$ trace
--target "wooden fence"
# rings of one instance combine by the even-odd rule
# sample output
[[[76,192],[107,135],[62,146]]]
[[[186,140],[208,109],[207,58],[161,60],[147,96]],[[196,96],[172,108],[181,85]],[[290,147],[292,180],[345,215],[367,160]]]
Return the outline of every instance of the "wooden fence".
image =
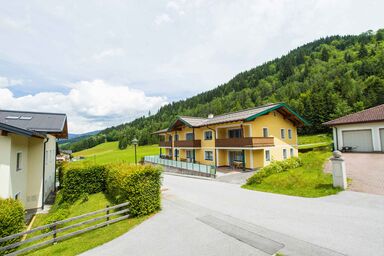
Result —
[[[51,231],[30,238],[23,241],[16,242],[2,247],[0,247],[0,252],[8,251],[23,245],[40,240],[47,237],[52,236],[52,239],[28,246],[12,252],[5,255],[18,255],[44,246],[57,243],[58,242],[83,233],[108,225],[128,218],[129,216],[128,202],[120,204],[110,207],[108,206],[104,209],[88,213],[49,224],[45,225],[26,231],[0,238],[0,243],[1,243],[40,231],[47,229]],[[59,233],[97,221],[103,220],[104,219],[106,220],[88,227],[65,234],[61,236],[58,236]],[[59,226],[72,221],[79,220],[102,213],[105,212],[107,214],[89,219],[67,226],[58,229]],[[112,219],[113,216],[121,215],[125,213],[125,215]],[[111,210],[114,210],[117,209],[117,211],[111,213]]]

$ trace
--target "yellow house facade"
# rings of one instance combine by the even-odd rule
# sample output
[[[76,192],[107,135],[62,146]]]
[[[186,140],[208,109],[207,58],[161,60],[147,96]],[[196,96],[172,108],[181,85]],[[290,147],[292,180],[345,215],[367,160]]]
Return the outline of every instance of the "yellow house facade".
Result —
[[[43,208],[45,201],[51,192],[55,191],[56,173],[55,171],[56,167],[55,159],[56,155],[56,138],[67,138],[67,119],[65,114],[42,113],[36,112],[27,112],[0,110],[0,197],[5,198],[13,198],[21,201],[25,209],[30,209]]]
[[[180,116],[169,128],[156,132],[160,137],[160,157],[180,161],[192,162],[219,167],[236,167],[246,169],[256,169],[268,165],[271,161],[278,160],[283,160],[298,155],[297,144],[297,128],[306,124],[306,121],[284,103],[269,104],[246,110],[226,114],[218,116],[211,115],[207,118],[203,118]]]

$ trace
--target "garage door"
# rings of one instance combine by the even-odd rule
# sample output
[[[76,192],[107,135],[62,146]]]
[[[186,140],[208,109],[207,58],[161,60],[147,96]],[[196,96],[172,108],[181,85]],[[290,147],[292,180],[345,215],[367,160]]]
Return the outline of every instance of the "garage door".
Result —
[[[384,153],[384,129],[380,129],[380,135],[381,145],[381,149]]]
[[[373,151],[372,136],[372,131],[370,130],[355,130],[353,131],[344,131],[342,132],[343,142],[343,146],[352,146],[354,151],[367,152]]]

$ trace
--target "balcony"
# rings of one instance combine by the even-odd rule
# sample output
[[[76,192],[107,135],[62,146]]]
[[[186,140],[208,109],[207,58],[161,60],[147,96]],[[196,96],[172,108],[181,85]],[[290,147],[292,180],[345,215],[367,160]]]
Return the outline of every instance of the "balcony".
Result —
[[[200,148],[201,146],[201,140],[179,140],[174,142],[175,147],[184,148]]]
[[[160,147],[172,147],[172,141],[160,141],[159,144]]]
[[[216,147],[225,147],[229,148],[234,147],[259,147],[274,146],[274,137],[247,137],[243,138],[234,138],[220,139],[216,139],[215,144]]]

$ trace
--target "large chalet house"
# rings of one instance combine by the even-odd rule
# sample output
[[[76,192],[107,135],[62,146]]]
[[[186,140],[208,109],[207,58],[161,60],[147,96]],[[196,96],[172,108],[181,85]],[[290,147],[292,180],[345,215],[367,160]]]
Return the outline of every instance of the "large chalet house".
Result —
[[[65,114],[30,112],[18,111],[0,110],[0,197],[5,198],[14,198],[20,200],[26,209],[30,209],[43,208],[45,201],[50,193],[54,191],[56,182],[55,173],[56,166],[55,162],[57,145],[56,144],[56,138],[67,138],[68,134],[67,129],[67,118]]]
[[[247,169],[254,169],[263,167],[275,160],[283,160],[298,155],[297,128],[305,125],[308,123],[284,103],[278,103],[274,104],[268,104],[245,110],[216,116],[210,115],[206,118],[179,116],[176,121],[168,128],[154,133],[160,135],[160,157],[180,161],[192,162],[219,167],[229,166]]]

